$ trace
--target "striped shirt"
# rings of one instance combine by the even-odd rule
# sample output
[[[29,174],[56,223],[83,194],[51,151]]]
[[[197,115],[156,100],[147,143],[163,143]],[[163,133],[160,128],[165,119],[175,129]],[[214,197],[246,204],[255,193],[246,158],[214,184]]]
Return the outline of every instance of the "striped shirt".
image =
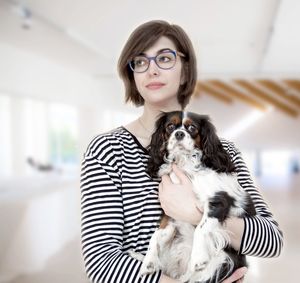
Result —
[[[145,254],[147,250],[149,241],[153,233],[158,226],[162,211],[158,198],[158,186],[159,180],[150,178],[145,169],[149,156],[146,150],[131,133],[122,126],[110,132],[100,135],[93,139],[89,145],[82,161],[81,178],[82,248],[87,275],[92,282],[111,283],[134,283],[159,282],[161,272],[139,277],[141,262],[129,256],[127,251],[132,250]],[[222,140],[223,147],[229,154],[236,167],[239,183],[252,197],[257,212],[257,216],[244,218],[245,227],[240,250],[242,254],[264,257],[275,257],[280,254],[283,242],[282,233],[267,206],[253,182],[239,151],[235,147],[233,143]]]

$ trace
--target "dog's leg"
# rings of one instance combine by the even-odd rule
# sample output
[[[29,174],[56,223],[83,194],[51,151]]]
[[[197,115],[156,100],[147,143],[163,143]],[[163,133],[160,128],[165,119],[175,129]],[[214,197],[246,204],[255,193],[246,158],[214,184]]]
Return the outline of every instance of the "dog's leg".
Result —
[[[209,219],[207,215],[207,204],[205,204],[203,210],[203,216],[201,221],[197,226],[195,230],[194,235],[193,246],[191,256],[191,264],[190,262],[192,272],[199,272],[203,270],[205,268],[209,261],[210,257],[208,241],[209,236],[207,226],[210,224],[208,223]]]
[[[141,267],[140,274],[143,275],[147,274],[152,273],[159,270],[160,266],[158,265],[160,264],[159,257],[159,252],[163,252],[163,250],[165,246],[172,238],[174,236],[175,228],[174,224],[170,221],[165,228],[160,228],[154,232],[152,236],[150,241],[148,250],[145,256]]]
[[[155,272],[155,270],[158,270],[158,261],[159,261],[158,257],[158,253],[157,246],[159,241],[160,229],[159,229],[155,231],[150,240],[148,250],[143,260],[143,262],[140,271],[140,275],[143,275]]]
[[[226,217],[228,208],[226,203],[225,205],[221,194],[219,197],[218,195],[204,203],[204,212],[202,220],[195,230],[193,248],[191,258],[191,270],[194,272],[200,272],[204,270],[210,262],[212,258],[220,256],[224,248],[228,245],[230,240],[228,235],[226,231],[222,228],[222,223]],[[210,266],[209,270],[205,269],[205,274],[206,276],[210,269],[211,276],[213,276],[214,269],[217,269],[217,266],[214,267]],[[223,201],[219,201],[220,198]]]
[[[169,162],[164,164],[160,167],[158,174],[158,176],[169,175],[172,171],[172,163]]]
[[[189,267],[184,275],[179,278],[179,282],[193,282],[200,281],[201,276],[202,272],[206,267],[209,262],[210,258],[207,242],[207,234],[204,229],[206,225],[205,215],[203,215],[202,222],[204,223],[198,225],[195,230],[194,235],[193,244],[190,261],[189,263]]]

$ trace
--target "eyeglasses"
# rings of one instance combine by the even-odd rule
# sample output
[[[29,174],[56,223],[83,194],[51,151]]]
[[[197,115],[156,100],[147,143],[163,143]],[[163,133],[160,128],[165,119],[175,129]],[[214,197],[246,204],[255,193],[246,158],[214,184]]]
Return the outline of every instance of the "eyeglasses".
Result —
[[[176,63],[176,60],[177,56],[186,57],[183,53],[172,50],[166,50],[153,57],[149,57],[144,55],[140,55],[136,56],[130,61],[129,60],[129,65],[132,71],[138,73],[142,73],[147,71],[150,65],[151,60],[153,60],[160,69],[168,70],[174,67]]]

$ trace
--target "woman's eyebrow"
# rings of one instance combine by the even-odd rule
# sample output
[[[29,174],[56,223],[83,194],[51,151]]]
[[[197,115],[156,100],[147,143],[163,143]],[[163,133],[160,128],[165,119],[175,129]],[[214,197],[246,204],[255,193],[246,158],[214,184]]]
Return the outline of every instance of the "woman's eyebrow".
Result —
[[[162,48],[164,49],[159,49],[161,50],[157,51],[157,55],[159,53],[167,52],[165,51],[169,51],[172,49],[170,48]]]
[[[164,48],[159,50],[155,53],[157,54],[165,52],[172,50],[171,48]],[[147,56],[148,55],[144,52],[141,52],[139,55]]]

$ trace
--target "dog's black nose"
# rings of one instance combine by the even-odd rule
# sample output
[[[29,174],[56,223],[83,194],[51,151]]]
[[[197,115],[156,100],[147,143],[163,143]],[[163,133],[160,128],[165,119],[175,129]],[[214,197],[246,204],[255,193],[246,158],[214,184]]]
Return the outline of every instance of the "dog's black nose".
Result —
[[[186,134],[182,131],[177,131],[175,134],[176,139],[179,141],[183,139],[185,135]]]

